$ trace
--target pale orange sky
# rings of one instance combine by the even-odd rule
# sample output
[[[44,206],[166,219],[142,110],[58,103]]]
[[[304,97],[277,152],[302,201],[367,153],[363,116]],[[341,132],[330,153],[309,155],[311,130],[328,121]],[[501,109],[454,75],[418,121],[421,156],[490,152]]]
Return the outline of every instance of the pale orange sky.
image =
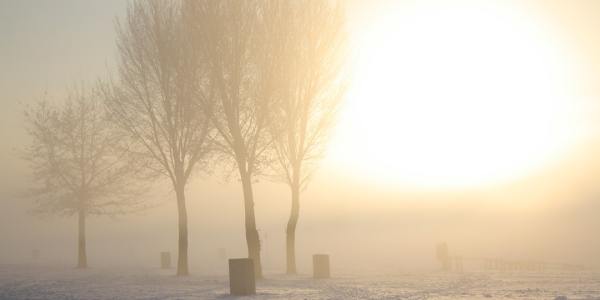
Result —
[[[492,255],[516,257],[542,257],[553,260],[600,263],[597,257],[600,246],[595,230],[600,226],[597,216],[600,206],[600,163],[598,159],[600,127],[600,121],[585,128],[592,133],[589,141],[571,155],[538,173],[486,189],[474,188],[449,192],[442,189],[416,190],[412,187],[384,185],[336,170],[338,164],[327,162],[305,192],[299,231],[299,253],[304,255],[318,251],[329,251],[345,262],[367,257],[380,256],[375,266],[399,268],[432,265],[427,252],[439,240],[448,240],[452,248],[466,255]],[[45,254],[51,261],[70,262],[75,229],[72,220],[53,218],[40,220],[26,213],[31,205],[15,199],[14,195],[26,180],[26,171],[14,152],[26,141],[21,121],[23,105],[39,99],[47,91],[52,98],[59,98],[67,85],[81,81],[89,82],[106,75],[114,64],[114,18],[124,13],[126,0],[83,1],[75,0],[0,0],[0,142],[0,259],[0,263],[24,260],[31,248],[46,247]],[[167,191],[156,193],[164,205],[139,216],[124,217],[115,222],[109,219],[92,220],[90,226],[90,250],[97,261],[110,261],[112,255],[123,262],[131,252],[139,255],[133,263],[153,261],[153,253],[175,245],[175,209]],[[234,179],[225,184],[221,176],[214,179],[198,178],[188,192],[190,204],[192,252],[211,254],[220,246],[230,248],[232,253],[242,253],[241,192]],[[514,1],[534,15],[549,21],[578,53],[587,70],[581,82],[581,95],[595,103],[600,99],[600,54],[600,2],[592,0],[554,1]],[[283,230],[289,206],[288,193],[285,186],[262,181],[257,188],[257,217],[261,232],[269,235],[264,249],[275,255],[265,268],[278,266],[283,255]],[[374,1],[356,1],[350,23],[356,30],[377,17]],[[592,106],[581,109],[591,120],[600,120],[600,113]],[[198,256],[191,255],[192,262],[202,264]],[[396,255],[402,257],[392,264],[387,261]],[[382,7],[395,1],[380,1]],[[357,263],[357,269],[370,263]],[[400,1],[408,6],[415,1]]]
[[[41,98],[46,92],[53,98],[60,98],[67,85],[77,82],[91,82],[100,77],[105,77],[113,66],[114,48],[114,18],[123,14],[126,6],[126,0],[100,1],[4,1],[0,2],[0,19],[2,23],[0,34],[5,39],[0,45],[0,63],[3,67],[0,77],[0,88],[3,92],[2,99],[4,106],[0,114],[0,139],[17,142],[23,140],[23,131],[21,126],[23,105]],[[541,18],[556,30],[558,37],[565,38],[571,48],[575,49],[580,55],[579,59],[587,69],[578,88],[581,97],[594,100],[600,96],[600,90],[595,82],[600,81],[600,49],[600,37],[595,30],[599,25],[600,5],[595,1],[502,1],[530,13],[533,18]],[[417,1],[391,1],[381,0],[367,3],[361,1],[351,2],[350,23],[352,32],[361,32],[379,20],[380,14],[390,7],[411,8]],[[13,149],[21,143],[3,143],[0,147],[0,158],[12,166]],[[598,112],[595,107],[582,107],[581,110],[591,115],[587,119],[594,120]],[[599,126],[586,122],[586,130],[595,131]],[[337,164],[325,164],[337,168]],[[14,176],[9,176],[8,180],[15,180]]]

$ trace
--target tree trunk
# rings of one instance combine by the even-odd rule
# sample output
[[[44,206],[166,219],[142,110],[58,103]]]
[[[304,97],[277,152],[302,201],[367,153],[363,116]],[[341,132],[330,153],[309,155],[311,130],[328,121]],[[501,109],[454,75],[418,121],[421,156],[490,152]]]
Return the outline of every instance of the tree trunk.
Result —
[[[256,225],[254,208],[253,193],[250,173],[249,173],[244,170],[240,169],[240,172],[243,189],[244,198],[245,220],[246,239],[248,250],[248,257],[254,260],[255,278],[262,278],[262,270],[260,252],[260,241]]]
[[[177,276],[185,276],[189,275],[188,262],[188,239],[187,216],[187,212],[185,200],[185,187],[181,184],[177,184],[176,187],[177,202],[178,212],[178,255],[177,272]]]
[[[286,230],[286,252],[287,256],[286,273],[292,275],[297,274],[296,264],[295,247],[295,231],[299,216],[299,185],[295,181],[291,186],[292,196],[291,211]]]
[[[83,269],[87,268],[87,264],[86,241],[86,216],[85,211],[81,209],[78,213],[78,261],[77,268]]]

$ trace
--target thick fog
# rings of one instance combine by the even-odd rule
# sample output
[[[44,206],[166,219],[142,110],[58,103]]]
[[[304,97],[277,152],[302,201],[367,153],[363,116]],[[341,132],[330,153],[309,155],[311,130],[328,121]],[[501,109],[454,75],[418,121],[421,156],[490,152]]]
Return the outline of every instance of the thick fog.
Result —
[[[466,259],[497,258],[579,264],[589,268],[600,268],[600,240],[596,231],[600,226],[600,121],[592,129],[593,134],[561,159],[518,180],[479,187],[455,188],[422,188],[384,183],[349,171],[326,158],[302,196],[296,246],[299,272],[310,273],[312,253],[329,253],[336,273],[386,273],[435,270],[439,268],[435,255],[435,244],[447,241],[451,255],[460,255]],[[38,263],[70,266],[76,263],[77,223],[76,217],[42,216],[31,214],[33,204],[20,196],[28,184],[29,171],[18,153],[28,142],[23,126],[23,109],[45,95],[59,100],[69,82],[91,81],[109,72],[114,65],[115,44],[114,19],[124,14],[127,1],[0,1],[0,98],[0,264]],[[144,196],[153,207],[132,215],[90,218],[87,227],[89,265],[93,268],[114,267],[153,268],[158,266],[161,250],[177,254],[177,212],[174,194],[167,181],[156,181]],[[247,257],[244,229],[242,188],[235,174],[218,169],[193,177],[187,189],[191,274],[225,274],[226,267],[221,248],[228,257]],[[256,218],[262,246],[263,267],[266,273],[285,273],[285,229],[290,208],[290,189],[284,184],[261,177],[255,188]],[[579,1],[566,9],[556,0],[532,5],[570,34],[583,59],[588,62],[590,82],[600,80],[600,35],[596,34],[600,19],[600,9],[592,10],[586,6],[600,7],[594,1]],[[600,101],[598,86],[589,85],[589,89],[582,91],[585,97]],[[369,18],[369,12],[355,12],[353,22],[361,24],[360,16]],[[32,259],[33,250],[39,250],[39,259]],[[589,110],[592,120],[598,111]]]
[[[321,172],[303,195],[302,212],[298,229],[298,255],[299,271],[309,273],[312,253],[330,253],[337,272],[395,272],[438,269],[435,253],[435,244],[446,240],[452,253],[467,258],[497,257],[507,259],[573,263],[595,268],[600,263],[596,255],[600,244],[593,231],[600,225],[596,216],[599,208],[597,186],[590,180],[581,184],[579,175],[592,178],[599,173],[590,162],[576,162],[558,178],[535,177],[527,182],[495,189],[474,191],[407,192],[360,182],[353,178]],[[94,267],[113,266],[156,267],[160,251],[176,251],[176,210],[172,194],[165,188],[159,189],[147,196],[156,200],[158,206],[135,215],[112,218],[105,217],[90,219],[88,226],[88,241],[90,265]],[[190,224],[190,265],[194,273],[224,273],[226,269],[219,249],[224,248],[228,257],[242,257],[246,255],[240,187],[233,181],[196,178],[188,192]],[[32,263],[32,249],[40,250],[40,263],[72,265],[76,256],[76,218],[45,217],[39,218],[26,212],[31,209],[28,203],[8,200],[2,202],[2,263]],[[285,227],[289,210],[289,194],[285,186],[262,181],[256,188],[257,220],[263,246],[264,267],[266,272],[283,272],[285,264]]]

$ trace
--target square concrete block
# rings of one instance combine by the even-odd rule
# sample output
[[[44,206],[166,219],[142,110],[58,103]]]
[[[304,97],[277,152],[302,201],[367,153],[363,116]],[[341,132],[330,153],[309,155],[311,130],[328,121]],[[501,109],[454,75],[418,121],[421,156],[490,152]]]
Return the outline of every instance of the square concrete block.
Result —
[[[230,292],[233,295],[252,295],[256,293],[256,289],[254,269],[254,264],[252,259],[248,258],[244,258],[240,259],[229,259],[229,270]]]
[[[317,254],[313,255],[313,277],[316,278],[330,278],[330,264],[329,255],[321,254]]]
[[[161,268],[163,269],[167,269],[171,268],[171,259],[170,252],[161,252]]]

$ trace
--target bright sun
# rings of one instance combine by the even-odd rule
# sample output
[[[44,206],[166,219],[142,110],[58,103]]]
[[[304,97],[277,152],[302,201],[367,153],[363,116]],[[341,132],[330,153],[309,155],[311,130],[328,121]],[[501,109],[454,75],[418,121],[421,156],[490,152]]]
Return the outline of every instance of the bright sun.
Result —
[[[354,42],[358,49],[352,85],[329,156],[337,165],[381,181],[430,187],[474,186],[518,179],[556,159],[574,144],[573,113],[573,86],[577,79],[571,54],[549,26],[513,6],[509,7],[484,1],[439,1],[391,7],[363,34],[356,34]]]

